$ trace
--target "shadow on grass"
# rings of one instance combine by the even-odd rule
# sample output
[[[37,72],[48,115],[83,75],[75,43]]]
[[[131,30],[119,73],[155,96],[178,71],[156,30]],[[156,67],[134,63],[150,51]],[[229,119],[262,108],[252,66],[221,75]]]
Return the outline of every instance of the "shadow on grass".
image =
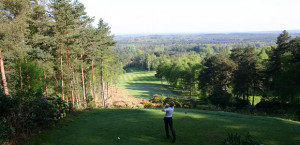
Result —
[[[95,144],[112,145],[116,144],[121,145],[150,145],[172,144],[170,139],[166,139],[165,136],[163,120],[164,113],[157,109],[144,109],[140,110],[122,109],[98,109],[81,113],[78,115],[69,117],[62,123],[61,123],[49,130],[44,132],[28,141],[27,144],[63,144],[86,145]],[[287,124],[275,119],[270,118],[260,119],[265,117],[258,117],[253,119],[251,116],[245,116],[236,114],[181,109],[176,109],[174,113],[174,126],[177,136],[177,140],[175,144],[184,145],[212,144],[220,144],[226,136],[227,132],[236,132],[242,134],[248,132],[256,139],[260,140],[267,144],[297,144],[300,140],[297,136],[300,134],[300,124]],[[122,139],[120,141],[116,140],[118,136]]]
[[[153,76],[139,76],[135,77],[132,81],[159,81],[159,82],[161,81]]]

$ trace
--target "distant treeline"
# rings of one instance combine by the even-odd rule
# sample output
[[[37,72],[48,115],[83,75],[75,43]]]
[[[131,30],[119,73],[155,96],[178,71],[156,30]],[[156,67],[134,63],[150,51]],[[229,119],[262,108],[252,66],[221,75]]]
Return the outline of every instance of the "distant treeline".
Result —
[[[203,56],[211,55],[222,51],[229,52],[231,48],[241,47],[245,47],[250,46],[258,49],[277,45],[276,44],[276,39],[280,32],[274,32],[266,33],[240,33],[218,34],[190,34],[158,35],[136,36],[117,36],[116,39],[118,42],[117,46],[114,48],[121,58],[123,65],[128,65],[133,66],[132,62],[137,63],[135,62],[140,61],[148,54],[154,54],[158,57],[158,54],[164,54],[173,52],[172,54],[178,52],[183,53],[193,51],[199,53]],[[293,38],[300,36],[300,32],[295,32],[291,34],[292,39]],[[144,61],[144,64],[140,65],[146,68],[146,61]]]

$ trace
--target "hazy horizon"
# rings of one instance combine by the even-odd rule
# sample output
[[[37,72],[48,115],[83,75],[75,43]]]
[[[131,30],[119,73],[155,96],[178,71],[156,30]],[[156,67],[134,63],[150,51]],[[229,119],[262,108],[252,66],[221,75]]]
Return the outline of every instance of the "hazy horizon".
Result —
[[[208,0],[152,0],[128,0],[126,1],[120,0],[100,1],[90,0],[78,0],[85,5],[88,15],[95,18],[93,25],[97,24],[100,18],[107,22],[111,28],[112,34],[118,35],[139,34],[167,34],[198,33],[237,33],[269,31],[296,30],[300,30],[300,19],[298,19],[300,1],[296,0],[242,0],[244,1],[236,0]]]
[[[270,33],[274,34],[272,33],[278,34],[282,32],[283,31],[285,30],[272,30],[271,30],[269,31],[247,31],[233,32],[235,31],[229,32],[184,32],[180,33],[182,32],[175,33],[177,32],[171,33],[173,32],[167,33],[131,33],[117,34],[113,34],[117,36],[135,35],[191,35],[196,34],[194,35],[201,34],[248,34],[246,33],[253,34],[258,34],[262,33],[263,34]],[[287,31],[289,32],[287,33],[298,33],[296,34],[300,33],[300,29],[298,30],[286,30]]]

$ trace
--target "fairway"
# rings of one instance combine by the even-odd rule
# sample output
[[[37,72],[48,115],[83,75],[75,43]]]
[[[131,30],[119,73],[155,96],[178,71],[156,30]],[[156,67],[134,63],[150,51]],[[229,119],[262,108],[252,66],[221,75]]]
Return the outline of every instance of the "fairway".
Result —
[[[130,94],[131,95],[137,98],[148,99],[149,99],[155,94],[157,94],[167,96],[172,96],[176,97],[176,95],[169,91],[162,85],[160,80],[159,79],[154,77],[155,73],[155,71],[148,72],[146,71],[137,71],[135,72],[128,73],[122,74],[119,78],[119,87],[121,87],[127,90]]]
[[[97,110],[86,111],[74,116],[67,118],[63,123],[59,123],[54,127],[28,140],[25,144],[32,144],[55,145],[59,144],[88,145],[165,145],[172,144],[170,139],[165,138],[163,119],[164,113],[157,109],[143,109],[139,110],[129,109],[95,109]],[[219,145],[226,137],[226,132],[237,132],[242,134],[248,132],[256,139],[270,145],[296,145],[300,143],[300,123],[274,118],[249,116],[232,113],[216,112],[197,110],[176,109],[173,115],[174,122],[174,126],[177,136],[176,144],[181,145]],[[117,141],[118,136],[121,140]],[[183,113],[187,110],[187,114]]]

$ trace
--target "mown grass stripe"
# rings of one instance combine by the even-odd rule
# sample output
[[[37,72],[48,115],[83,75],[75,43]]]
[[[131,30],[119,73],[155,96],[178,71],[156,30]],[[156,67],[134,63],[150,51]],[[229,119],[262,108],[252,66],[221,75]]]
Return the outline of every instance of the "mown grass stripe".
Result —
[[[121,75],[120,78],[120,82],[119,86],[125,89],[133,96],[137,98],[141,98],[148,99],[152,97],[155,94],[163,95],[168,96],[175,96],[176,98],[176,95],[165,89],[162,85],[160,80],[154,77],[155,73],[154,71],[150,72],[144,71],[140,71],[138,72],[126,73]]]

